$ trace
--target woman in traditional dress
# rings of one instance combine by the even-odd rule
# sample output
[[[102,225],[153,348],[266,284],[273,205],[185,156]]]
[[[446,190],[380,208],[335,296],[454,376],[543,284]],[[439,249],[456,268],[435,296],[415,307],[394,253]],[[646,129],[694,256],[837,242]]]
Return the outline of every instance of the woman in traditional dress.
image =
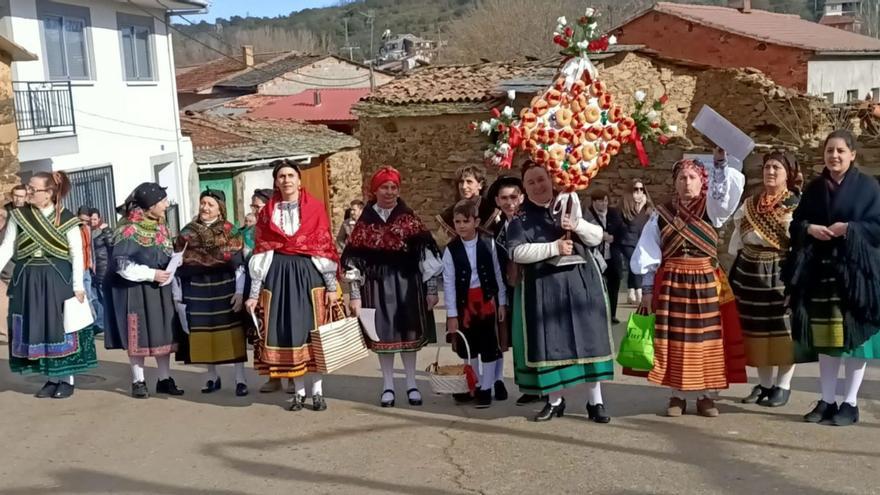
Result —
[[[304,408],[306,393],[305,376],[311,372],[311,397],[313,411],[324,411],[328,407],[323,397],[322,376],[317,373],[310,343],[310,332],[328,320],[327,315],[337,300],[337,272],[338,255],[324,204],[313,197],[302,187],[300,171],[296,163],[288,160],[277,160],[272,163],[275,186],[274,195],[260,212],[256,226],[255,251],[248,265],[252,282],[246,309],[253,315],[259,303],[263,314],[258,340],[254,346],[255,370],[274,379],[287,378],[294,380],[295,395],[288,410],[299,411]]]
[[[781,279],[781,268],[789,247],[789,224],[799,198],[795,184],[798,173],[797,161],[782,152],[777,151],[766,154],[763,159],[763,189],[759,194],[749,197],[734,215],[735,229],[729,245],[729,253],[737,257],[730,275],[731,287],[735,295],[745,341],[747,365],[758,368],[759,383],[742,402],[774,407],[785,405],[789,401],[791,380],[794,373],[794,348],[786,318],[784,285]],[[776,367],[776,380],[772,379]]]
[[[166,269],[172,254],[172,243],[165,221],[165,212],[168,206],[167,195],[164,188],[155,183],[146,182],[139,185],[117,211],[123,218],[114,231],[112,258],[105,289],[106,312],[105,349],[126,349],[132,369],[132,397],[140,399],[148,398],[149,394],[144,375],[145,357],[155,357],[158,369],[157,394],[183,395],[184,391],[178,388],[170,373],[170,354],[176,351],[181,334],[180,323],[174,303],[171,275]]]
[[[656,315],[654,341],[654,366],[648,374],[648,381],[673,389],[666,412],[669,417],[678,417],[685,413],[687,404],[686,391],[697,395],[697,412],[706,417],[717,417],[719,412],[714,402],[714,391],[728,388],[729,383],[746,382],[745,360],[735,303],[723,271],[718,267],[717,246],[720,238],[715,228],[720,228],[736,209],[743,190],[744,178],[739,172],[727,166],[724,150],[715,149],[715,165],[709,170],[698,161],[686,159],[678,161],[672,169],[676,196],[669,203],[659,206],[644,228],[631,262],[631,268],[636,274],[643,275],[643,297],[639,311],[646,313],[652,308]]]
[[[74,375],[97,366],[92,325],[69,334],[65,332],[62,314],[65,300],[75,297],[81,303],[85,301],[83,247],[78,218],[71,212],[61,206],[61,201],[70,190],[70,182],[63,172],[48,173],[39,172],[30,179],[27,188],[29,205],[11,209],[4,239],[0,247],[0,268],[14,259],[15,267],[8,291],[9,305],[7,324],[9,331],[9,362],[11,371],[22,374],[39,373],[47,376],[48,380],[36,394],[38,398],[67,398],[74,394]]]
[[[785,277],[792,313],[792,333],[795,343],[818,354],[820,373],[821,399],[804,420],[817,423],[827,421],[839,426],[851,425],[859,421],[858,392],[865,373],[867,360],[880,359],[880,223],[880,187],[876,179],[861,172],[855,165],[856,154],[854,137],[847,131],[839,130],[831,133],[824,142],[824,171],[806,186],[790,226],[791,246]],[[836,384],[842,362],[845,371],[844,396],[839,406],[836,397]]]
[[[613,242],[618,246],[627,275],[628,298],[629,304],[637,304],[642,298],[642,281],[643,277],[632,272],[629,268],[630,262],[641,233],[654,210],[654,206],[643,180],[636,178],[631,181],[623,197],[623,206],[622,210],[624,226],[621,235]]]
[[[357,315],[362,308],[375,310],[375,327],[377,340],[368,339],[367,345],[378,354],[383,377],[383,391],[379,400],[382,407],[393,407],[395,403],[394,370],[394,354],[400,354],[406,374],[407,399],[410,405],[419,406],[423,402],[415,380],[417,351],[436,338],[436,329],[432,311],[437,302],[437,277],[442,270],[438,248],[432,236],[423,223],[400,198],[401,174],[393,167],[386,166],[379,169],[372,177],[369,188],[376,198],[368,204],[358,220],[342,256],[343,266],[347,268],[346,278],[352,282],[351,297],[352,310]]]
[[[241,314],[245,284],[245,272],[242,237],[234,233],[234,226],[226,220],[225,193],[210,188],[201,193],[198,217],[183,228],[175,242],[175,252],[183,251],[183,258],[175,283],[175,299],[185,305],[181,318],[186,318],[187,337],[182,339],[177,354],[177,359],[188,364],[208,364],[206,386],[201,393],[212,393],[222,388],[216,365],[234,363],[236,384],[235,395],[240,397],[248,395],[244,366],[247,359],[247,345]]]
[[[546,169],[528,160],[523,169],[523,182],[527,197],[519,212],[510,222],[507,232],[508,249],[512,260],[522,267],[522,278],[513,301],[513,336],[515,380],[523,393],[548,397],[545,407],[534,419],[544,421],[563,416],[566,406],[562,390],[587,383],[588,399],[586,407],[590,420],[599,423],[608,423],[610,418],[604,409],[600,381],[613,379],[613,355],[609,303],[601,272],[589,249],[603,243],[603,228],[580,218],[579,209],[574,217],[555,218],[552,212],[555,195],[551,179]],[[558,256],[579,255],[582,263],[557,266],[554,262]]]

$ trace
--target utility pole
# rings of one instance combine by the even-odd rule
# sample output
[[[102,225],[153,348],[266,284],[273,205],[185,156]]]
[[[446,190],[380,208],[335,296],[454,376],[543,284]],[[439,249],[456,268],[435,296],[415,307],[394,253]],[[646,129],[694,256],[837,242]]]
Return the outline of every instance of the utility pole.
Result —
[[[359,47],[355,47],[350,45],[349,40],[349,31],[348,29],[349,17],[343,17],[344,24],[345,30],[345,46],[341,49],[349,51],[349,60],[354,61],[353,56],[353,49],[359,49]]]
[[[367,18],[369,22],[370,26],[370,50],[368,55],[368,59],[372,60],[374,56],[374,18],[375,14],[371,9],[368,14],[361,12],[357,13]]]

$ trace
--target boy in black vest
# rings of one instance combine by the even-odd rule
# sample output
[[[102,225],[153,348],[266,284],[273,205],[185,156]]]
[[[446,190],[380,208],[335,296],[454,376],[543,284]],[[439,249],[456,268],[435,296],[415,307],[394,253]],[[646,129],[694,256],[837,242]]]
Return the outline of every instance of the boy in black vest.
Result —
[[[475,359],[479,358],[482,363],[478,389],[476,393],[477,408],[490,407],[492,400],[492,389],[496,376],[495,367],[500,353],[495,321],[503,322],[506,317],[506,292],[493,240],[488,237],[480,237],[477,232],[480,222],[476,206],[472,201],[464,200],[456,204],[453,210],[454,229],[458,237],[448,244],[442,260],[445,297],[447,310],[447,333],[450,338],[457,329],[463,333],[470,347],[470,357],[460,335],[455,334],[456,349],[459,356],[464,359],[471,358],[470,364],[476,372],[481,369]],[[455,394],[455,400],[464,402],[470,399],[470,394]]]

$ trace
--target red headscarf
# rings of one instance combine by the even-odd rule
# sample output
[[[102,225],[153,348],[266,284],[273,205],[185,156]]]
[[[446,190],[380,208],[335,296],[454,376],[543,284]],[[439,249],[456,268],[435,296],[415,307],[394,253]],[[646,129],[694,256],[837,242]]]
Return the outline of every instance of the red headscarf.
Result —
[[[329,222],[324,205],[305,190],[301,188],[299,197],[300,227],[293,236],[286,235],[283,230],[272,221],[275,205],[281,202],[280,192],[276,191],[273,196],[260,212],[255,229],[255,246],[254,253],[257,254],[273,250],[283,254],[294,255],[318,256],[338,262],[339,258],[335,242],[330,233]]]
[[[382,166],[373,176],[370,183],[370,189],[371,193],[375,193],[381,186],[387,182],[392,182],[399,187],[401,182],[401,175],[399,171],[390,166]]]
[[[708,187],[708,173],[706,169],[699,161],[690,159],[682,159],[675,163],[673,167],[673,182],[683,170],[690,169],[695,171],[700,176],[702,184],[699,197],[686,201],[679,197],[677,190],[674,202],[677,215],[685,220],[698,219],[702,218],[705,213]]]

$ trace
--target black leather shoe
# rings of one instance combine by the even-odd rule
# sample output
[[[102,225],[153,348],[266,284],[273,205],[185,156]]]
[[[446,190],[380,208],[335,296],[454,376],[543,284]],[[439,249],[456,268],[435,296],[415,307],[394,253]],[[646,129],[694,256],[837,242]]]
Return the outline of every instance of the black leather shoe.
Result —
[[[788,403],[790,396],[790,390],[783,389],[779,387],[775,386],[771,390],[770,395],[763,401],[758,402],[759,405],[767,407],[778,407],[786,405]]]
[[[508,399],[508,392],[504,383],[502,380],[497,380],[494,385],[494,399],[498,401],[503,401]]]
[[[131,394],[133,398],[140,399],[145,399],[149,397],[149,393],[146,385],[144,381],[141,381],[132,383],[131,390]]]
[[[620,323],[620,320],[615,317],[616,318],[612,318],[612,324],[616,325]]]
[[[462,393],[451,394],[456,404],[465,404],[470,402],[474,400],[474,396],[470,392]]]
[[[324,411],[327,409],[327,405],[322,395],[320,394],[314,394],[312,397],[312,401],[313,407],[311,408],[315,411]]]
[[[534,421],[539,422],[549,421],[555,417],[563,417],[566,404],[564,397],[560,403],[555,406],[551,405],[548,400],[540,413],[534,418]]]
[[[292,399],[292,402],[288,409],[290,411],[300,411],[304,409],[305,400],[305,396],[295,394]]]
[[[36,398],[49,398],[53,397],[56,390],[59,384],[58,382],[47,381],[39,391],[35,395]]]
[[[516,404],[517,406],[521,406],[534,403],[540,401],[541,397],[537,395],[529,394],[523,394],[517,399]]]
[[[859,410],[857,406],[853,406],[847,402],[843,402],[840,406],[837,413],[831,419],[832,424],[835,426],[849,426],[858,423],[859,419]]]
[[[421,406],[423,403],[420,392],[416,387],[411,389],[407,390],[407,395],[408,401],[411,406]],[[416,392],[418,398],[413,398],[413,392]]]
[[[184,391],[176,386],[176,384],[173,379],[169,377],[169,378],[162,380],[158,380],[156,387],[156,394],[165,394],[175,396],[180,396],[184,394]]]
[[[479,389],[476,393],[476,403],[475,407],[478,409],[482,409],[489,408],[492,403],[492,389],[486,390]]]
[[[804,416],[804,421],[812,423],[819,423],[830,420],[838,413],[838,407],[836,403],[827,403],[822,400],[820,400],[811,412],[810,412]]]
[[[246,383],[237,383],[236,386],[235,392],[235,396],[239,397],[243,397],[248,395],[249,391]]]
[[[740,402],[746,404],[751,404],[758,403],[766,399],[770,394],[772,390],[771,388],[765,388],[760,385],[755,385],[749,395],[741,400]]]
[[[201,389],[201,392],[205,394],[212,393],[221,389],[221,381],[220,377],[217,377],[216,380],[208,380],[205,387]]]
[[[395,394],[394,390],[387,389],[381,394],[383,397],[386,393],[390,393],[391,397],[390,401],[382,400],[380,395],[380,405],[384,408],[391,407],[395,407]]]
[[[61,382],[56,389],[51,398],[58,399],[62,399],[71,397],[74,393],[75,389],[74,385],[72,385],[66,382]]]
[[[597,423],[604,424],[611,422],[611,417],[607,415],[605,409],[604,405],[600,403],[601,404],[593,405],[587,404],[586,408],[587,410],[589,419]]]

